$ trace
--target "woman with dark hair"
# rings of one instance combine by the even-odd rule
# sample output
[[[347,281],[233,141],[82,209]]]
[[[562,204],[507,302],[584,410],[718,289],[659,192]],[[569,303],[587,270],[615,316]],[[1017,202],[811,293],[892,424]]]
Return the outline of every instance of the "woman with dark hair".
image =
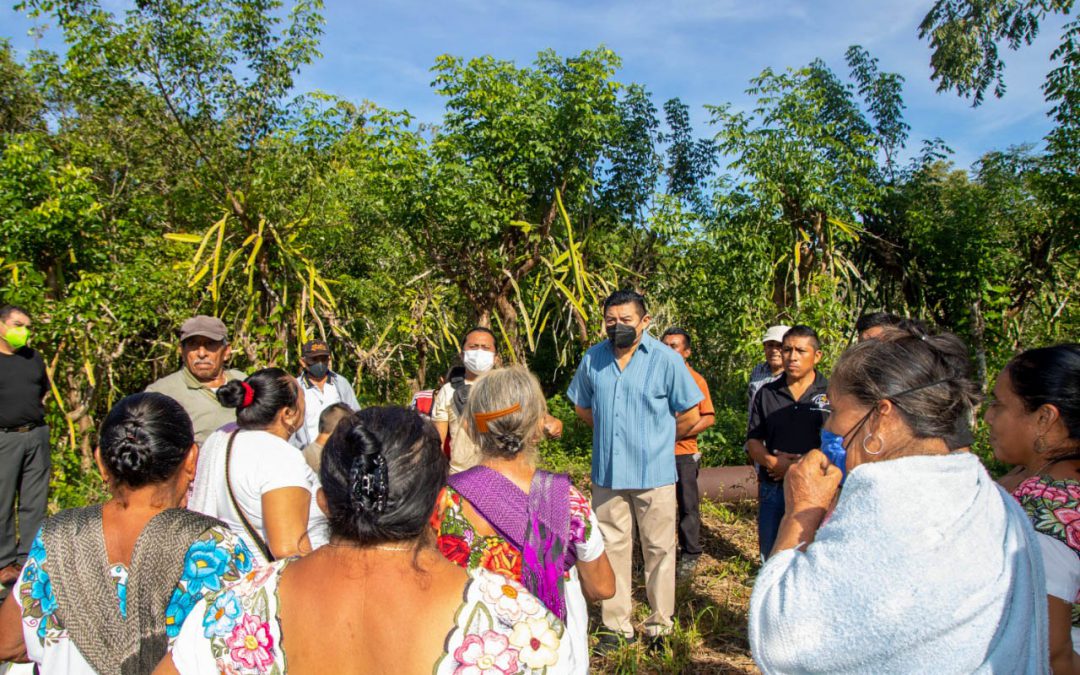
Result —
[[[114,406],[103,423],[95,458],[112,497],[105,504],[64,511],[44,522],[16,585],[0,609],[0,661],[30,659],[45,673],[149,673],[163,657],[191,609],[208,592],[217,590],[252,569],[249,549],[220,521],[180,508],[194,472],[197,452],[190,418],[176,401],[159,393],[141,393],[126,397]]]
[[[213,433],[202,447],[189,508],[222,520],[249,545],[259,565],[281,558],[309,552],[326,542],[326,520],[316,502],[319,481],[298,450],[287,441],[305,421],[304,399],[295,378],[279,368],[265,368],[254,373],[245,380],[227,382],[215,393],[221,405],[237,409],[236,429],[226,427]]]
[[[320,499],[329,514],[331,543],[302,558],[279,561],[260,570],[254,578],[233,586],[196,607],[158,673],[283,672],[302,673],[562,673],[558,657],[564,626],[518,583],[482,569],[468,572],[439,555],[429,523],[437,495],[446,482],[448,466],[436,429],[416,413],[402,408],[368,408],[342,420],[326,445],[320,472],[323,488]]]
[[[999,375],[985,416],[990,429],[990,441],[998,460],[1018,466],[1001,480],[1024,508],[1036,530],[1045,568],[1049,627],[1049,652],[1053,673],[1080,672],[1080,656],[1075,651],[1080,645],[1080,630],[1073,621],[1073,606],[1080,596],[1080,494],[1080,344],[1064,344],[1058,346],[1029,350],[1015,357]]]
[[[1023,510],[988,474],[976,456],[953,449],[957,432],[979,398],[964,343],[951,334],[925,335],[889,329],[876,339],[856,344],[842,355],[831,374],[828,395],[832,412],[823,431],[822,447],[838,441],[849,473],[827,523],[825,517],[837,491],[842,472],[815,449],[787,471],[785,483],[786,510],[772,556],[759,572],[751,598],[749,636],[753,656],[763,672],[805,673],[904,672],[939,673],[1003,672],[1048,673],[1046,589],[1038,542]]]
[[[477,378],[463,412],[464,427],[481,453],[481,465],[450,476],[449,486],[440,497],[435,517],[439,548],[448,559],[468,569],[483,568],[522,583],[567,625],[565,672],[587,672],[589,667],[587,598],[594,601],[613,597],[616,584],[598,523],[586,497],[572,485],[566,474],[554,474],[536,469],[537,450],[547,409],[537,377],[520,365],[491,371]]]

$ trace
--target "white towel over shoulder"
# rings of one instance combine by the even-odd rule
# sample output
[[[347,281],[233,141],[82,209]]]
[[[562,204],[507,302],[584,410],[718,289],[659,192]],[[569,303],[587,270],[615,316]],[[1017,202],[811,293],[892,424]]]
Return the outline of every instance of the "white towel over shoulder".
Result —
[[[1042,559],[1028,520],[1020,506],[990,478],[975,455],[960,453],[947,456],[917,456],[863,465],[851,472],[832,517],[805,552],[790,550],[774,555],[761,569],[751,599],[749,634],[753,657],[765,673],[1048,673],[1047,611]]]

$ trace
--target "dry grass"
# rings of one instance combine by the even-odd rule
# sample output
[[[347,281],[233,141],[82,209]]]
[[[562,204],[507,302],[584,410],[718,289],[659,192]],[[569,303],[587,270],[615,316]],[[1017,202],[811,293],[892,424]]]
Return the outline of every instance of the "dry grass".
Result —
[[[749,502],[733,505],[723,505],[702,501],[703,528],[702,535],[704,551],[693,579],[679,586],[676,597],[676,627],[667,649],[655,655],[648,655],[641,643],[625,647],[602,658],[596,657],[592,661],[593,673],[681,673],[685,674],[748,673],[758,672],[750,656],[746,632],[751,583],[759,568],[755,521],[756,503]],[[634,581],[635,617],[639,622],[648,615],[643,581],[637,573]],[[592,608],[593,625],[599,625],[598,606]]]

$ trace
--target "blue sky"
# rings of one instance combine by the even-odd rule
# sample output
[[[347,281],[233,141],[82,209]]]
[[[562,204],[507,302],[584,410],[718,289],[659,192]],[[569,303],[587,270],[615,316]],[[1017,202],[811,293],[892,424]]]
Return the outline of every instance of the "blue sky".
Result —
[[[1063,22],[1058,17],[1045,22],[1038,42],[1018,52],[1005,52],[1008,93],[975,109],[953,93],[937,93],[929,77],[929,49],[917,38],[916,27],[933,2],[913,0],[784,0],[758,1],[708,0],[616,1],[607,0],[398,0],[378,3],[326,0],[323,58],[302,72],[297,83],[301,90],[319,89],[356,101],[367,99],[387,108],[406,109],[423,122],[438,122],[443,104],[430,88],[430,68],[438,54],[448,53],[468,57],[486,54],[527,64],[543,49],[552,48],[564,56],[605,44],[624,59],[619,81],[643,83],[658,105],[676,95],[691,107],[699,135],[709,134],[703,105],[729,102],[740,108],[752,102],[744,93],[748,80],[767,66],[777,69],[802,66],[819,56],[840,73],[847,73],[842,56],[850,44],[861,44],[880,60],[880,68],[905,76],[906,117],[912,128],[909,148],[917,148],[921,139],[940,136],[956,151],[954,162],[965,167],[986,151],[1020,143],[1038,143],[1050,126],[1040,88]],[[0,36],[9,37],[21,56],[35,44],[26,32],[35,24],[8,6],[0,14]],[[55,31],[47,31],[42,46],[59,44]],[[120,5],[119,0],[106,0],[105,7]]]

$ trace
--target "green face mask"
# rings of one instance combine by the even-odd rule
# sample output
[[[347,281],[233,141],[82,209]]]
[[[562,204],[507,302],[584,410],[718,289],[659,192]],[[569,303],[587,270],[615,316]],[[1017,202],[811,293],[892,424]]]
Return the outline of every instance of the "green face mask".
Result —
[[[8,328],[6,333],[4,339],[13,349],[17,350],[25,346],[28,340],[28,329],[24,326],[14,326]]]

